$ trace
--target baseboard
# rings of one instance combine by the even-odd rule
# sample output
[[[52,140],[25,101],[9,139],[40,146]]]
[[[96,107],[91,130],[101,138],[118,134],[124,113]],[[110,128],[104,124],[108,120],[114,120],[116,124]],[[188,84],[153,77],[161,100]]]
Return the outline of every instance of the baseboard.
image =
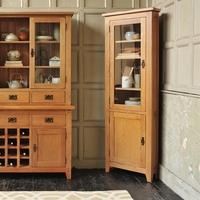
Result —
[[[200,200],[200,192],[196,190],[185,182],[176,176],[170,171],[166,168],[164,166],[160,165],[159,168],[159,177],[161,181],[162,181],[176,193],[181,197],[186,200]]]
[[[78,169],[95,169],[93,168],[100,169],[105,168],[105,161],[103,160],[78,160],[74,159],[72,163],[73,163],[73,167],[77,168]]]

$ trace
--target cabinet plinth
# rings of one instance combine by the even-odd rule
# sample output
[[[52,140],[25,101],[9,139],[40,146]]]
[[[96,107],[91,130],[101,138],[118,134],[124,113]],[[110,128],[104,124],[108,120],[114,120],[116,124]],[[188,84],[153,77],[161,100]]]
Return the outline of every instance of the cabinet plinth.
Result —
[[[110,168],[115,167],[145,174],[148,182],[152,182],[154,176],[157,172],[158,148],[158,113],[159,81],[159,68],[158,63],[159,51],[158,53],[159,41],[159,24],[158,20],[159,16],[159,10],[155,8],[150,8],[146,9],[136,10],[122,12],[118,12],[103,14],[105,18],[105,104],[105,123],[106,131],[105,142],[106,172],[109,172]]]
[[[73,13],[62,10],[57,10],[49,12],[45,11],[25,10],[19,10],[12,11],[6,10],[0,14],[0,50],[1,54],[0,61],[0,172],[25,173],[30,172],[34,173],[43,172],[53,172],[65,173],[67,178],[71,179],[71,157],[72,111],[75,107],[71,105],[71,20]]]

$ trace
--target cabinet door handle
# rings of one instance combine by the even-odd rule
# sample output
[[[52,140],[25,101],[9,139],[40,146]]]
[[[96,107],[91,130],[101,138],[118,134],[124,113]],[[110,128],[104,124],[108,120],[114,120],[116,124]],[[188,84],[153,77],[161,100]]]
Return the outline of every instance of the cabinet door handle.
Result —
[[[53,100],[53,95],[45,95],[45,100]]]
[[[18,98],[18,96],[16,95],[9,95],[9,100],[17,100]]]
[[[141,140],[141,145],[144,145],[145,143],[144,137],[142,137]]]
[[[17,122],[17,118],[15,117],[9,117],[8,119],[8,123],[16,123]]]
[[[33,146],[33,151],[36,152],[37,150],[37,145],[35,143]]]
[[[53,123],[53,121],[54,121],[52,117],[46,117],[45,119],[45,123]]]
[[[32,47],[31,52],[31,57],[34,57],[35,55],[35,51]]]
[[[145,66],[145,62],[146,61],[142,60],[142,65],[141,63],[143,69]]]

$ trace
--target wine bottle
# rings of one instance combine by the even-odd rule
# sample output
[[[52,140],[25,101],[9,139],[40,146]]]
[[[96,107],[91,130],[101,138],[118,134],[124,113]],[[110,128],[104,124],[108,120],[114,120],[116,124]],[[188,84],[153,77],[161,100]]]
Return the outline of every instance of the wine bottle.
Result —
[[[17,140],[15,139],[8,139],[8,144],[12,146],[16,146],[17,142]]]
[[[4,149],[0,149],[0,156],[4,156],[5,154]]]
[[[15,167],[17,163],[17,160],[15,159],[8,159],[8,165],[11,167]]]
[[[5,160],[4,159],[0,159],[0,167],[5,165]]]

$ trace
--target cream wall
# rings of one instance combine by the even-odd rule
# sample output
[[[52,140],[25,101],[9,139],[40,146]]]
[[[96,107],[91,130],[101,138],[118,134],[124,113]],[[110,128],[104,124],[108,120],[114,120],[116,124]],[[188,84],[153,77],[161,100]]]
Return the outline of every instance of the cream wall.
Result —
[[[161,54],[160,58],[162,59],[161,70],[162,71],[161,78],[162,82],[161,85],[161,102],[160,153],[160,179],[181,196],[185,199],[192,200],[200,200],[200,113],[200,11],[200,0],[153,0],[153,6],[161,7],[161,15],[160,19],[161,31]]]
[[[76,109],[73,115],[73,165],[78,168],[85,168],[104,167],[104,19],[100,14],[107,12],[124,9],[138,8],[145,5],[146,1],[136,0],[1,0],[1,8],[22,8],[26,7],[35,8],[44,8],[53,7],[51,8],[59,7],[76,12],[73,18],[72,34],[73,42],[72,47],[73,51],[72,56],[72,100],[76,107]]]

